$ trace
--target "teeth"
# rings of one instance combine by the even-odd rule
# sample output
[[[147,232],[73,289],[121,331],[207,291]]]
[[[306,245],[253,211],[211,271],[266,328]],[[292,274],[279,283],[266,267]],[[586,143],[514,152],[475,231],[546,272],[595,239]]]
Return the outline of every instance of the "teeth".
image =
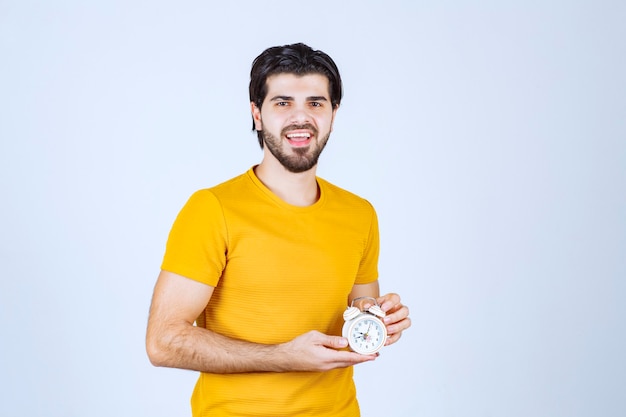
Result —
[[[287,137],[292,138],[309,138],[310,136],[310,134],[306,133],[294,133],[292,134],[288,134]]]

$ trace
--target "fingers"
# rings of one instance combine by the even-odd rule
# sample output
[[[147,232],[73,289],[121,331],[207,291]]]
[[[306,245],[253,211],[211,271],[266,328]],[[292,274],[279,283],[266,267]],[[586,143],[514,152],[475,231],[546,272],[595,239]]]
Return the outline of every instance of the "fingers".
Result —
[[[400,295],[393,293],[380,296],[377,300],[383,311],[387,313],[383,320],[387,328],[388,339],[385,345],[387,346],[396,342],[401,338],[402,332],[411,326],[411,321],[409,317],[409,308],[401,303]]]
[[[289,361],[293,369],[303,371],[324,371],[338,368],[351,366],[376,359],[377,355],[361,355],[344,349],[348,346],[347,339],[339,336],[330,336],[317,331],[311,331],[290,342],[292,360]]]
[[[399,295],[394,293],[391,293],[383,295],[376,300],[379,305],[383,311],[388,312],[394,309],[397,305],[401,305],[401,300]]]
[[[411,325],[411,319],[407,317],[399,322],[387,326],[388,338],[384,346],[387,346],[397,342],[401,337],[404,330],[408,329]]]

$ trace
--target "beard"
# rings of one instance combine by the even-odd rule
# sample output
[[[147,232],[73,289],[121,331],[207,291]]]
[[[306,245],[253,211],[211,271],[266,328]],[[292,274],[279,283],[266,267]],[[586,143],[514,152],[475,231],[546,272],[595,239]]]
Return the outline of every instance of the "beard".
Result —
[[[317,140],[317,129],[309,125],[304,125],[300,126],[293,126],[283,129],[280,139],[273,135],[263,128],[262,133],[265,145],[271,153],[281,164],[284,168],[293,173],[299,173],[307,171],[316,166],[320,155],[328,142],[330,132],[319,141],[312,141],[309,145],[299,148],[292,148],[287,152],[283,149],[282,142],[282,137],[286,135],[288,131],[298,129],[308,129],[314,132],[314,135]]]

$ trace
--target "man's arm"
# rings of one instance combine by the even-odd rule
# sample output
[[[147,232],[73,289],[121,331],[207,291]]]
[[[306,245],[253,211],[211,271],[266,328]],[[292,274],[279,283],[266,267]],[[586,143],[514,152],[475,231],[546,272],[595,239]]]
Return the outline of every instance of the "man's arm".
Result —
[[[167,271],[161,271],[155,287],[149,316],[146,340],[146,350],[153,365],[216,373],[311,371],[321,371],[350,366],[374,359],[375,355],[361,355],[347,351],[337,350],[347,346],[347,341],[342,337],[325,335],[316,331],[310,331],[286,343],[271,345],[258,344],[229,338],[206,329],[194,326],[194,322],[210,301],[213,291],[212,287]]]
[[[352,289],[351,293],[349,294],[348,305],[351,305],[352,300],[361,297],[372,297],[376,299],[379,297],[379,284],[378,280],[374,281],[374,282],[366,284],[355,284]]]

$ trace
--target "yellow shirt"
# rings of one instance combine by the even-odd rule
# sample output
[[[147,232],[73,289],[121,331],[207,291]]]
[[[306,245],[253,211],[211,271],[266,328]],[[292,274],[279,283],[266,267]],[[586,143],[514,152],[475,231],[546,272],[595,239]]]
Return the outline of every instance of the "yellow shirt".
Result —
[[[215,287],[212,297],[203,315],[198,318],[197,324],[229,337],[265,344],[283,343],[311,330],[341,336],[342,314],[346,308],[348,295],[354,285],[374,282],[378,276],[379,235],[376,214],[370,203],[319,178],[320,199],[309,207],[297,207],[285,203],[264,186],[250,168],[246,173],[217,186],[194,193],[178,215],[169,236],[161,268]],[[307,372],[224,374],[201,373],[192,396],[193,416],[359,416],[351,367],[324,372]]]

